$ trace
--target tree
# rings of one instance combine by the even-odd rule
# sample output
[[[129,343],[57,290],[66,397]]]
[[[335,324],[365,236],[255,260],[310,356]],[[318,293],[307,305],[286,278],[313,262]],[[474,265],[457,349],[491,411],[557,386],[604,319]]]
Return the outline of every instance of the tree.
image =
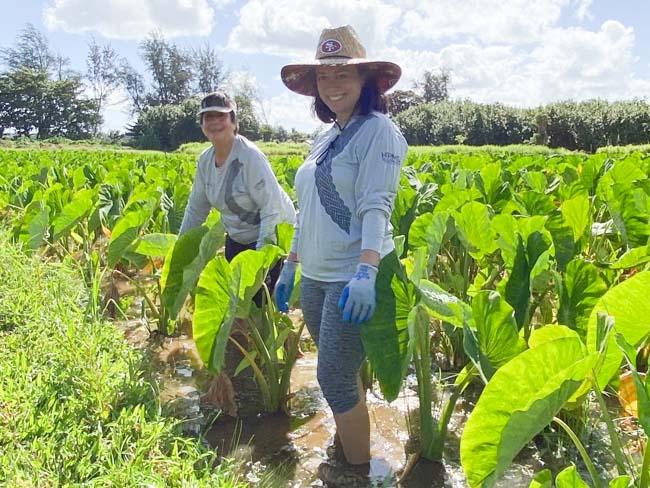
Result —
[[[38,72],[49,73],[55,66],[56,54],[50,49],[48,39],[29,22],[20,32],[16,40],[14,47],[6,48],[0,50],[0,58],[9,70],[16,71],[26,68]]]
[[[3,129],[12,128],[20,135],[29,136],[35,133],[39,139],[55,136],[60,136],[76,139],[87,137],[100,120],[94,101],[86,99],[83,95],[83,87],[79,76],[67,68],[70,60],[50,50],[48,39],[32,25],[28,23],[18,36],[14,46],[0,50],[0,58],[8,69],[0,77],[0,125]]]
[[[426,70],[423,74],[421,81],[415,81],[415,88],[421,90],[424,101],[428,103],[437,103],[449,99],[449,88],[451,76],[450,71],[445,68],[441,68],[438,73]]]
[[[70,59],[66,57],[56,54],[54,59],[53,72],[54,77],[60,81],[66,79],[70,77],[76,77],[79,75],[69,68],[70,64]]]
[[[148,107],[139,114],[137,122],[131,128],[131,134],[134,138],[136,146],[143,149],[152,149],[169,151],[177,149],[182,144],[188,142],[203,141],[204,137],[196,119],[196,114],[199,108],[199,100],[195,98],[189,98],[182,103],[153,106]]]
[[[289,136],[289,135],[286,129],[282,126],[277,126],[274,131],[273,138],[275,140],[279,142],[284,142],[288,140]]]
[[[179,103],[190,96],[192,75],[192,57],[179,47],[167,41],[160,32],[152,32],[140,45],[140,51],[153,79],[153,92],[147,97],[148,105],[161,105],[175,103]]]
[[[235,101],[237,105],[237,117],[239,125],[239,133],[252,140],[257,140],[261,137],[260,130],[260,124],[255,114],[251,100],[242,95],[235,95]]]
[[[244,75],[239,77],[236,81],[231,79],[230,82],[235,97],[240,97],[246,99],[249,105],[251,110],[255,115],[256,119],[261,115],[261,121],[263,124],[270,125],[268,120],[266,108],[263,102],[258,88],[256,84],[254,76],[244,73]]]
[[[273,134],[273,128],[271,125],[267,124],[262,124],[260,128],[260,133],[264,142],[270,142],[272,138]]]
[[[139,73],[130,65],[126,59],[122,59],[118,69],[118,77],[121,83],[128,95],[131,105],[131,114],[139,114],[146,106],[146,90],[143,76]]]
[[[386,96],[389,113],[394,116],[414,106],[419,105],[425,102],[424,98],[411,90],[406,91],[402,90],[395,90]]]
[[[87,68],[85,77],[93,94],[93,98],[97,107],[97,119],[99,119],[102,110],[105,106],[110,96],[120,86],[120,77],[117,69],[118,59],[118,55],[109,43],[100,46],[93,37],[89,44],[89,51],[86,60],[86,66]],[[97,134],[99,126],[94,128],[94,133]]]
[[[217,54],[216,50],[211,47],[207,42],[202,47],[192,50],[192,60],[195,74],[196,84],[195,90],[199,93],[208,93],[214,91],[222,85],[226,76],[222,63]]]
[[[78,139],[88,137],[98,122],[95,102],[82,98],[83,87],[79,77],[72,77],[62,80],[50,80],[47,73],[24,67],[18,70],[11,71],[0,76],[0,126],[4,128],[14,128],[18,135],[29,136],[35,132],[39,139],[57,136]]]
[[[291,128],[291,130],[289,134],[289,139],[292,142],[296,143],[303,142],[307,139],[306,135],[299,132],[294,128]]]

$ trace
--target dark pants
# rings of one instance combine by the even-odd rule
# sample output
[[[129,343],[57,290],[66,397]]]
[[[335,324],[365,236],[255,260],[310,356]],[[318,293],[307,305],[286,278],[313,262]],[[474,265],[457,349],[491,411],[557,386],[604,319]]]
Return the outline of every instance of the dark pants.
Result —
[[[241,244],[233,240],[226,234],[225,253],[225,259],[229,262],[238,254],[246,250],[256,250],[256,241],[248,244]],[[272,297],[275,284],[279,277],[282,266],[282,260],[279,260],[274,267],[270,269],[266,277],[265,282]],[[263,290],[259,290],[257,294],[253,298],[254,303],[259,307],[262,307]]]

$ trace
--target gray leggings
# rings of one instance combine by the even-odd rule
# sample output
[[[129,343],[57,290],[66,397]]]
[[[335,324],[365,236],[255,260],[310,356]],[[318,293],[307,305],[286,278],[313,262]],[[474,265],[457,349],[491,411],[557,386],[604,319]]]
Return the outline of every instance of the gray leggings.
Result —
[[[342,313],[337,306],[340,295],[347,282],[324,282],[313,280],[303,276],[300,283],[301,289],[300,299],[306,325],[318,349],[317,378],[324,395],[334,414],[342,414],[354,407],[359,401],[359,393],[357,381],[359,370],[365,355],[360,335],[360,329],[355,325],[343,322]]]

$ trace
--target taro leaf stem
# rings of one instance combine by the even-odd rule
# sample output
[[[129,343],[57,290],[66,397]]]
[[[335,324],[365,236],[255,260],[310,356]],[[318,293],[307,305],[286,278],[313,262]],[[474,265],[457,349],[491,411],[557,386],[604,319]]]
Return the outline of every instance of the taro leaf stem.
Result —
[[[593,481],[595,488],[603,488],[602,482],[584,446],[578,437],[566,423],[557,417],[552,418],[569,436],[578,450],[586,466]]]

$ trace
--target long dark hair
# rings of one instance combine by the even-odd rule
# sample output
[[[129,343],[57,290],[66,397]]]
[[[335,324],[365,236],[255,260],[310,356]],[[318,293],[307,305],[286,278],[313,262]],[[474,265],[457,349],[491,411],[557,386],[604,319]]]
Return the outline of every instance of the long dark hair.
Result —
[[[358,66],[359,73],[365,80],[354,113],[361,115],[367,115],[374,110],[383,113],[387,113],[387,105],[385,95],[381,94],[378,87],[376,79],[371,71],[366,70],[363,66]],[[316,89],[316,95],[312,103],[312,111],[323,123],[330,123],[336,121],[336,114],[332,112],[321,98]],[[314,84],[316,82],[314,76]]]

